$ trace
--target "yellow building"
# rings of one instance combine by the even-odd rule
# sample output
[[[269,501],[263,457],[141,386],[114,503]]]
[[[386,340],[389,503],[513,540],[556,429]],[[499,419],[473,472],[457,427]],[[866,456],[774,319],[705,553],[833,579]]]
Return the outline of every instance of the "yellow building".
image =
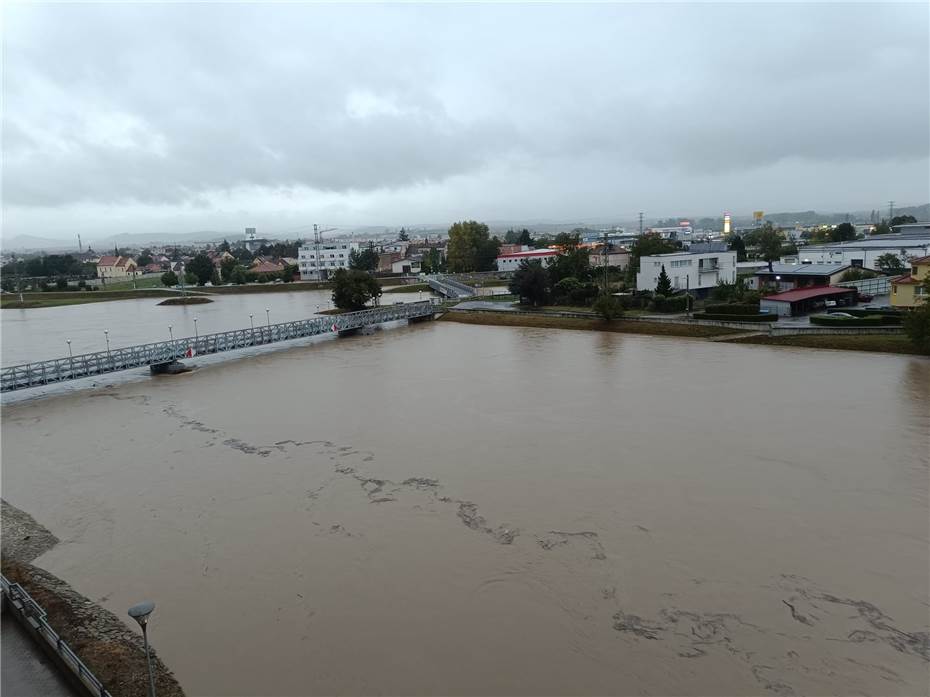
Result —
[[[930,256],[911,260],[911,273],[897,278],[891,281],[892,288],[891,301],[892,306],[906,308],[915,306],[927,300],[927,294],[923,284],[930,276]]]

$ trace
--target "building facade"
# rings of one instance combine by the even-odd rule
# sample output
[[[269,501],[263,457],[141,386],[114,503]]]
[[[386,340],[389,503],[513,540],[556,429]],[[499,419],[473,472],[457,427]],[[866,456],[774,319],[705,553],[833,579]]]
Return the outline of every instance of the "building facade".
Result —
[[[350,254],[354,251],[357,255],[359,248],[358,243],[350,242],[329,242],[316,246],[312,244],[298,248],[298,264],[302,280],[317,280],[324,279],[340,268],[345,269],[349,267]]]
[[[655,290],[663,266],[675,290],[690,290],[700,298],[721,282],[736,283],[736,263],[737,255],[735,251],[699,252],[683,251],[659,255],[641,257],[636,287],[638,291]]]
[[[513,271],[519,268],[520,264],[525,260],[533,261],[537,260],[541,261],[543,267],[547,267],[560,253],[558,250],[548,249],[537,249],[507,254],[503,254],[497,257],[496,262],[497,271]]]
[[[905,260],[915,257],[919,258],[930,255],[930,233],[918,232],[895,233],[876,236],[863,240],[800,247],[798,255],[782,257],[781,261],[787,263],[839,263],[871,269],[875,269],[877,259],[884,254],[892,254]]]
[[[930,275],[930,256],[914,259],[911,262],[911,270],[909,274],[893,279],[891,283],[891,305],[895,307],[910,308],[929,301],[928,295],[925,291],[923,284]]]
[[[137,274],[137,265],[135,261],[129,257],[119,256],[102,256],[97,263],[97,277],[105,280],[112,279],[116,279],[123,280],[129,278],[134,278]]]
[[[770,271],[767,265],[756,271],[755,276],[747,280],[747,287],[754,289],[765,287],[775,288],[776,292],[812,286],[828,286],[840,282],[844,274],[853,268],[850,264],[836,263],[810,264],[793,264],[773,263]]]

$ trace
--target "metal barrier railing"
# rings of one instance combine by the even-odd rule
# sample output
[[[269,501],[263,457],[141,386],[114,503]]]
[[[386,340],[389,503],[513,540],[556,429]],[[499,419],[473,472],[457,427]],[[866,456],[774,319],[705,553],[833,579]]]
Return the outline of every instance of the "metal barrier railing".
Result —
[[[429,300],[382,306],[365,310],[255,327],[139,345],[2,368],[0,372],[0,391],[5,392],[61,382],[141,367],[168,363],[198,355],[208,355],[334,332],[350,330],[384,322],[425,316],[435,313],[434,302]]]
[[[91,693],[99,697],[112,697],[92,671],[88,668],[46,620],[46,613],[18,583],[12,583],[0,573],[0,588],[8,601],[12,611],[27,619],[38,635],[49,647],[55,651],[65,664]]]
[[[853,281],[841,282],[834,284],[839,287],[849,287],[856,288],[858,292],[866,294],[877,295],[882,295],[890,293],[891,282],[892,278],[888,276],[881,276],[872,278]]]

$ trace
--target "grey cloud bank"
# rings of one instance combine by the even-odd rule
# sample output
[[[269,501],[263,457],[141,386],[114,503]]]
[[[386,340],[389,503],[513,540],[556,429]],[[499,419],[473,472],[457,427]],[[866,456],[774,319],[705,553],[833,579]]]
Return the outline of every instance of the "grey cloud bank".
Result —
[[[286,228],[318,220],[338,224],[396,224],[459,218],[624,218],[642,207],[654,212],[877,207],[887,198],[922,204],[930,197],[930,10],[926,4],[722,5],[499,5],[91,4],[85,5],[10,5],[4,14],[3,235],[239,228],[247,224]]]

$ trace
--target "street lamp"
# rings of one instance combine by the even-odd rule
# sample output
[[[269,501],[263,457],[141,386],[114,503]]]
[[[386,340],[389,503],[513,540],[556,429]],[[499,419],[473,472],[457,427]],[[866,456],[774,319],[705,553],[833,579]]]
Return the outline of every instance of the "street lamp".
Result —
[[[250,322],[252,331],[254,332],[254,325],[253,314],[251,314],[249,315],[250,319]]]
[[[173,341],[173,326],[171,325],[168,326],[169,332],[170,340]]]
[[[129,616],[136,620],[142,629],[149,679],[149,697],[155,697],[155,687],[153,670],[147,637],[147,623],[151,614],[155,608],[154,602],[143,602],[129,608],[128,612]]]
[[[270,328],[270,309],[266,307],[266,318],[268,327]]]
[[[109,358],[111,359],[110,346],[110,344],[108,334],[108,330],[104,330],[105,337],[106,341],[108,357]]]
[[[68,346],[69,354],[69,358],[73,359],[73,356],[71,346],[71,341],[70,339],[66,339],[67,344]]]
[[[195,332],[195,340],[197,340],[199,335],[198,334],[197,323],[198,319],[194,316],[193,320]]]

